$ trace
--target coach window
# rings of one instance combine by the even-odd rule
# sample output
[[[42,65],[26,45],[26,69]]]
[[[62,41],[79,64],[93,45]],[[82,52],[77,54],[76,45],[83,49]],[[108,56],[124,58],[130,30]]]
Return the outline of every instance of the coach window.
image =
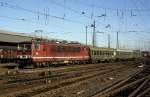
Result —
[[[99,55],[101,55],[101,51],[99,51]]]
[[[106,52],[106,55],[108,55],[108,52]]]
[[[94,55],[94,51],[91,51],[92,55]]]
[[[109,52],[107,52],[107,55],[109,55]]]
[[[93,51],[91,51],[92,56],[93,55]]]
[[[108,56],[109,56],[110,52],[108,52]]]
[[[99,51],[97,51],[97,55],[99,55]]]
[[[96,55],[96,51],[94,51],[94,55]]]
[[[104,55],[106,55],[106,51],[105,50]]]

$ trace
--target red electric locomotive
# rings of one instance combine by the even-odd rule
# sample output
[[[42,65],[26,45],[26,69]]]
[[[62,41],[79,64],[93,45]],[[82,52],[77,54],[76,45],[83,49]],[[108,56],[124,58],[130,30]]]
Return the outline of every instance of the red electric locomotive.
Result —
[[[73,63],[77,63],[88,62],[89,58],[89,52],[88,47],[85,46],[80,44],[68,43],[53,42],[48,40],[40,39],[34,39],[30,42],[23,42],[19,43],[18,48],[18,59],[19,57],[18,63],[23,66],[31,64],[34,65],[38,66],[50,64],[62,64]]]

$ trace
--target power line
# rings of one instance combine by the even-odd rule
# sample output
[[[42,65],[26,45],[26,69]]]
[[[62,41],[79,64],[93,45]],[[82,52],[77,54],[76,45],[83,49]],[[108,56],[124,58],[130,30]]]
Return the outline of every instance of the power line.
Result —
[[[42,26],[45,25],[44,23],[36,22],[36,21],[30,20],[25,18],[11,17],[10,16],[2,16],[2,15],[0,15],[0,18],[4,18],[4,19],[10,19],[10,20],[21,21],[21,22],[28,22],[28,23],[32,23],[32,24],[39,24],[39,25],[42,25]],[[63,27],[57,25],[57,26],[54,26],[54,27],[58,28],[58,27],[64,29]],[[46,25],[47,26],[47,25]]]
[[[0,18],[4,18],[14,20],[25,22],[35,23],[36,24],[40,24],[38,22],[24,18],[12,17],[8,16],[4,16],[0,15]],[[42,23],[41,25],[43,25]]]
[[[0,4],[2,7],[5,7],[18,10],[22,10],[28,12],[35,14],[38,14],[46,16],[47,15],[50,17],[59,19],[63,19],[61,17],[55,16],[48,14],[47,14],[40,12],[39,13],[36,11],[35,11],[21,7],[16,5],[12,5],[6,2],[1,1]]]
[[[145,26],[144,26],[147,30],[148,28],[148,32],[150,30],[148,26],[147,28],[147,23],[146,22],[141,15],[140,15],[139,16],[140,20],[142,21]],[[139,9],[137,5],[137,2],[133,0],[131,0],[136,9]],[[140,12],[139,12],[139,14],[142,14]]]
[[[14,17],[4,16],[0,16],[0,18],[5,18],[14,20],[25,21],[27,19],[21,18]]]
[[[53,0],[49,0],[50,2],[54,4],[67,9],[81,16],[85,17],[89,19],[92,19],[88,16],[87,16],[81,12],[78,11],[65,5],[64,5]]]
[[[76,0],[74,1],[79,3],[77,4],[81,4],[85,6],[90,6],[94,5],[96,8],[106,10],[104,9],[111,11],[118,11],[116,10],[121,11],[130,11],[128,12],[133,11],[150,11],[150,9],[127,9],[115,8],[111,8],[99,6],[95,4],[92,4],[85,2],[80,1],[82,0],[78,1],[80,0]]]
[[[36,12],[38,11],[35,11],[28,9],[15,5],[10,4],[6,2],[0,1],[0,6],[9,8],[17,10],[20,10],[28,12],[39,15],[42,15],[46,17],[49,17],[57,19],[62,20],[73,23],[83,24],[84,25],[82,22],[77,21],[69,19],[68,19],[61,17],[55,16],[48,13],[38,12],[40,11]],[[85,24],[86,24],[86,23],[85,22]]]

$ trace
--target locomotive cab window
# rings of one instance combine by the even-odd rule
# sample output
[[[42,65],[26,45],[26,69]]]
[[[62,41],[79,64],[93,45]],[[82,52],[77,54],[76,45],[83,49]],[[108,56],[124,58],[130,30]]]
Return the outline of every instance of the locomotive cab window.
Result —
[[[40,50],[40,44],[39,43],[35,43],[35,47],[33,47],[37,50]]]

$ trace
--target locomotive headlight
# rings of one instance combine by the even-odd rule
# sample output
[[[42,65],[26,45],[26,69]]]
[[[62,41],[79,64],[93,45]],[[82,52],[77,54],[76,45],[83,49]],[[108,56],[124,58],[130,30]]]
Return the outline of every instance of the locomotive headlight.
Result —
[[[37,55],[39,55],[37,51],[36,54]]]
[[[19,55],[16,57],[21,59],[22,57],[23,56]]]
[[[18,58],[23,59],[31,58],[31,56],[29,55],[19,55]]]

